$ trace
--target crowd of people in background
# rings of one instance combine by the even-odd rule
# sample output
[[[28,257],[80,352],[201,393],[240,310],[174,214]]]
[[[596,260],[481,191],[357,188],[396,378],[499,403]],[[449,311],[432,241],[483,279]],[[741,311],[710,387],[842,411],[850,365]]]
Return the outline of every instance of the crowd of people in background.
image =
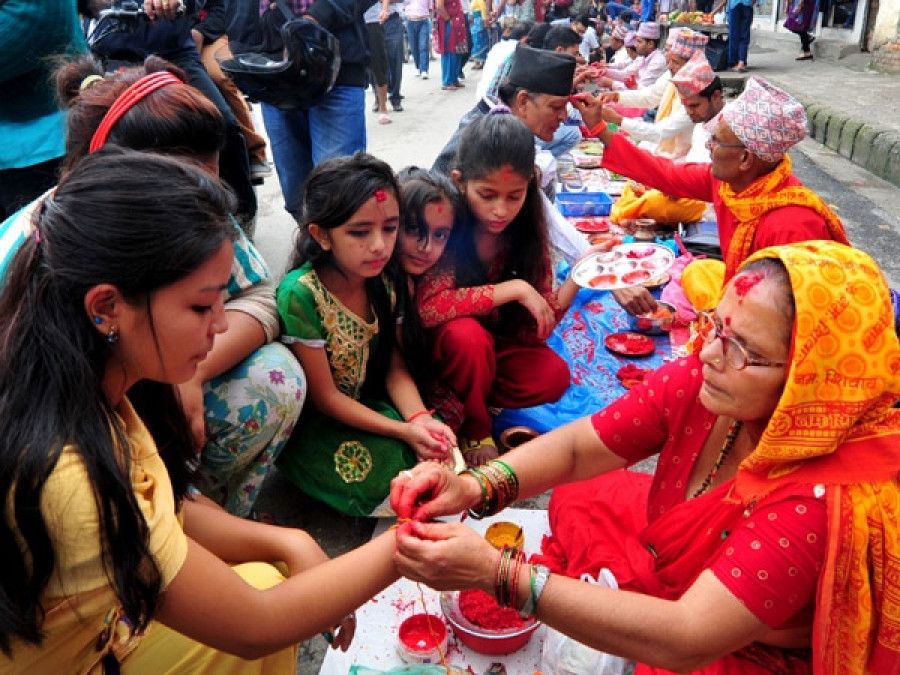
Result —
[[[884,672],[898,663],[900,540],[900,354],[894,295],[873,260],[853,247],[836,212],[794,175],[788,150],[806,135],[807,113],[790,94],[755,76],[732,102],[706,57],[707,36],[689,29],[665,32],[651,0],[625,5],[608,0],[288,0],[249,12],[228,0],[143,0],[142,14],[112,28],[101,2],[48,0],[40,12],[9,0],[0,5],[0,133],[17,135],[0,146],[0,543],[7,570],[0,580],[0,660],[17,672],[184,672],[294,672],[297,643],[323,631],[344,650],[355,635],[354,609],[402,575],[444,590],[480,586],[504,603],[592,647],[635,661],[638,674],[692,668],[708,672]],[[689,355],[665,365],[620,400],[500,457],[492,424],[498,410],[556,402],[572,383],[569,365],[546,343],[580,288],[554,268],[593,253],[554,207],[557,159],[585,139],[604,145],[602,166],[638,181],[612,207],[616,222],[647,216],[674,223],[713,215],[723,260],[692,262],[677,281],[696,319]],[[465,67],[482,72],[475,102],[430,168],[392,166],[366,152],[367,88],[381,125],[403,112],[402,77],[407,50],[422,81],[439,59],[441,92],[465,89]],[[291,27],[291,16],[325,30],[341,44],[328,88],[300,106],[260,102],[265,134],[255,127],[244,95],[223,70],[223,55],[254,54]],[[399,527],[332,561],[304,531],[273,526],[254,504],[274,466],[300,490],[343,515],[400,517]],[[466,511],[478,519],[554,486],[551,536],[540,560],[493,549],[464,525],[431,523],[436,516]],[[274,279],[253,241],[257,204],[254,188],[274,172],[296,229],[288,272]],[[644,288],[612,296],[631,315],[655,310],[657,300]],[[810,59],[810,6],[797,1],[789,19]],[[584,588],[579,575],[605,568],[621,588]],[[657,453],[657,475],[637,477],[625,468]],[[742,37],[748,5],[728,0],[728,10]],[[743,37],[732,55],[734,70],[747,69]],[[884,554],[876,565],[865,562],[873,546]]]

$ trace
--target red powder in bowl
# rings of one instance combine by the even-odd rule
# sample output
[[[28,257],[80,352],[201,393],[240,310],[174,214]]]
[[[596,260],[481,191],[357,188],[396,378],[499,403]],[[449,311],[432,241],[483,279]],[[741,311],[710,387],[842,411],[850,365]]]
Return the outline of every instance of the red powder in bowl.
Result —
[[[507,607],[500,607],[494,597],[484,591],[476,589],[460,591],[458,602],[460,611],[466,619],[477,626],[490,630],[502,630],[519,628],[526,623],[514,609]]]

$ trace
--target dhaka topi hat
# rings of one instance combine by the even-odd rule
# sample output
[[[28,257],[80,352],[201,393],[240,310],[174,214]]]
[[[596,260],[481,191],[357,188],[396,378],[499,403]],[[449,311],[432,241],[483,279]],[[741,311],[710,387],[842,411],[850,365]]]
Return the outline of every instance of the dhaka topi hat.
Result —
[[[516,46],[513,61],[506,83],[533,93],[560,96],[567,96],[571,94],[576,62],[573,56],[559,52],[533,48],[521,42]]]
[[[669,52],[670,54],[685,60],[690,59],[697,51],[705,51],[709,38],[705,34],[688,29],[682,29],[675,41],[671,46]]]
[[[644,22],[640,24],[637,33],[637,37],[653,40],[659,40],[661,33],[659,24],[655,22]]]
[[[624,40],[625,47],[636,47],[636,43],[637,33],[634,31],[628,31],[628,32]]]
[[[732,131],[750,151],[764,161],[779,162],[786,151],[805,137],[807,133],[807,116],[803,105],[789,94],[759,77],[751,76],[747,81],[745,88],[741,95],[722,110],[721,117]]]
[[[671,28],[668,33],[665,44],[667,47],[671,47],[675,42],[682,31],[687,29],[677,28]]]
[[[714,80],[716,76],[705,55],[704,51],[698,50],[690,58],[687,63],[670,79],[681,97],[687,97],[698,94],[707,88]]]
[[[624,41],[629,31],[625,25],[618,25],[611,31],[611,37],[619,40]]]

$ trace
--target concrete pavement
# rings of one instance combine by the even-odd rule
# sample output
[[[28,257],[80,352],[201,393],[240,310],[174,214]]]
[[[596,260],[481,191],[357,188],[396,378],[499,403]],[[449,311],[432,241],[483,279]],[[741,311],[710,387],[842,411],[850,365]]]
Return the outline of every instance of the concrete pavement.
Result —
[[[750,74],[758,74],[793,93],[809,108],[813,136],[820,142],[805,141],[803,147],[812,148],[814,155],[827,154],[825,146],[888,179],[900,169],[900,121],[892,109],[900,98],[900,77],[866,72],[867,55],[854,55],[836,62],[822,59],[794,62],[799,47],[791,42],[753,46],[749,56]],[[391,114],[392,124],[378,125],[376,114],[369,112],[370,97],[366,109],[370,152],[390,163],[396,171],[410,164],[428,167],[454,129],[460,116],[474,104],[474,87],[481,73],[467,69],[466,88],[452,93],[440,90],[439,63],[434,61],[427,82],[415,77],[411,62],[405,66],[403,89],[405,112]],[[280,525],[306,529],[332,557],[368,541],[376,523],[370,519],[345,517],[306,497],[276,471],[267,480],[257,504],[259,511],[271,513]],[[295,224],[283,210],[278,182],[273,176],[258,191],[260,204],[255,241],[277,280],[281,278],[292,247]],[[310,675],[318,672],[327,649],[324,639],[317,637],[302,644],[297,672]],[[862,192],[882,182],[857,168],[845,183]],[[897,239],[898,230],[889,205],[882,203],[886,211],[881,228],[884,237]],[[741,87],[740,75],[722,73],[734,87]],[[546,496],[525,504],[538,509],[546,507]],[[887,189],[892,204],[897,202],[897,190]],[[839,195],[829,197],[829,201],[841,204]],[[825,158],[820,161],[841,162],[840,158]],[[326,592],[320,601],[328,602]],[[887,192],[881,187],[879,197]]]
[[[805,105],[809,119],[810,133],[812,138],[883,179],[900,186],[900,118],[895,111],[900,98],[900,76],[877,72],[868,68],[872,54],[864,53],[851,54],[840,59],[819,56],[833,52],[814,42],[813,49],[818,58],[810,61],[795,61],[799,50],[799,39],[793,34],[754,33],[749,62],[750,70],[745,77],[756,73],[788,91]]]

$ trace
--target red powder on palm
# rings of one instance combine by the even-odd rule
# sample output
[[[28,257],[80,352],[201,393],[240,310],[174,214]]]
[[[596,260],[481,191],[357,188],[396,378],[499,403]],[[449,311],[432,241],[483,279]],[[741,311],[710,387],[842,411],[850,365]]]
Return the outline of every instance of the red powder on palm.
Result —
[[[746,296],[752,288],[756,286],[763,278],[763,274],[756,272],[748,272],[735,278],[734,283],[734,287],[736,294],[740,297]]]
[[[459,592],[459,607],[461,612],[466,619],[477,626],[491,630],[502,630],[522,627],[525,622],[514,609],[507,607],[500,607],[495,598],[482,590],[470,589]]]

